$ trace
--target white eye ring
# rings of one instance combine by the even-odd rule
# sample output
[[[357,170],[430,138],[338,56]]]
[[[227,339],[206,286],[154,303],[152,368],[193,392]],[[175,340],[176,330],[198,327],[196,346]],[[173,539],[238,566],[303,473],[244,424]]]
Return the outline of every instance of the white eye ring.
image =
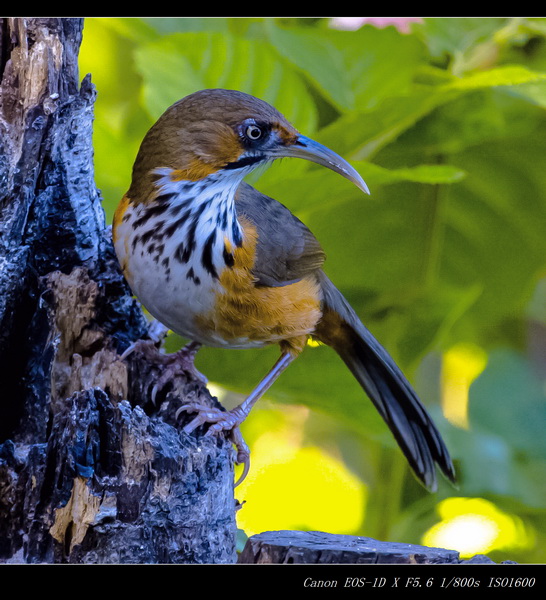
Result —
[[[248,124],[245,130],[245,133],[246,137],[250,140],[255,141],[261,138],[263,134],[263,131],[258,125],[254,124]]]

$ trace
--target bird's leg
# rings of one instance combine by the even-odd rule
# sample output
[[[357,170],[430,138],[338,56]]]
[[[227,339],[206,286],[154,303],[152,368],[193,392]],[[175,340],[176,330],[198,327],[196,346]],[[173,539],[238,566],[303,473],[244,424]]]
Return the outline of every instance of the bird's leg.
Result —
[[[185,433],[189,433],[205,423],[211,423],[206,435],[211,435],[226,431],[230,431],[230,438],[237,450],[237,463],[245,465],[243,473],[235,485],[239,485],[244,479],[248,473],[250,452],[242,436],[239,427],[246,418],[254,405],[272,385],[279,376],[294,359],[297,355],[285,350],[272,368],[251,393],[240,405],[228,411],[208,407],[195,403],[190,403],[182,406],[177,412],[177,416],[182,412],[198,412],[197,416],[188,424],[184,428]]]
[[[211,435],[219,432],[223,430],[230,430],[240,425],[245,419],[258,399],[267,391],[282,372],[292,361],[295,356],[289,352],[284,352],[272,368],[251,393],[240,405],[231,410],[227,411],[207,407],[194,403],[187,404],[180,408],[179,411],[192,412],[196,412],[200,413],[189,424],[184,427],[185,433],[190,433],[198,427],[206,423],[212,423],[206,435]]]

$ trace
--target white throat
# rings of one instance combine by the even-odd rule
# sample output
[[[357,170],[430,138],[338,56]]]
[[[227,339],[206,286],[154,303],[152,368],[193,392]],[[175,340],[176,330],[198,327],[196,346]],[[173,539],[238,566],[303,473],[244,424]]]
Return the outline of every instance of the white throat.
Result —
[[[165,248],[163,254],[180,263],[190,265],[193,269],[189,276],[201,280],[208,277],[216,278],[230,260],[226,253],[241,245],[243,232],[237,219],[234,200],[235,193],[245,174],[241,168],[230,172],[218,172],[198,181],[173,181],[171,169],[164,168],[154,171],[158,177],[156,182],[159,192],[153,206],[146,210],[158,212],[158,235],[162,229],[165,233]],[[164,203],[168,203],[168,208],[160,210]]]

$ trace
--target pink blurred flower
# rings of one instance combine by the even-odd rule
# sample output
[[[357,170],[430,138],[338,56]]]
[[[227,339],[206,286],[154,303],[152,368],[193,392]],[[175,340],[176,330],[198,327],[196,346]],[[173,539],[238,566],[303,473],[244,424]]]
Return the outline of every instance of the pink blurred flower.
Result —
[[[392,25],[401,33],[405,34],[410,32],[412,23],[423,23],[422,17],[332,17],[331,24],[334,28],[348,30],[354,30],[358,29],[366,23],[378,28],[383,28]]]

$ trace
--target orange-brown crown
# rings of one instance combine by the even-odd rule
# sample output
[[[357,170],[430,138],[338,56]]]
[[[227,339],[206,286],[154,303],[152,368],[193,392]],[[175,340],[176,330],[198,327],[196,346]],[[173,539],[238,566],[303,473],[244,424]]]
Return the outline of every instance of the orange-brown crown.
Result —
[[[143,200],[150,196],[153,186],[153,170],[163,167],[172,168],[175,179],[199,180],[217,171],[234,165],[249,148],[250,140],[246,138],[246,130],[254,123],[275,131],[277,139],[281,139],[288,145],[297,139],[298,133],[279,111],[264,101],[239,91],[216,89],[206,89],[189,95],[168,108],[147,133],[142,143],[133,168],[133,179],[128,195],[135,201]]]

